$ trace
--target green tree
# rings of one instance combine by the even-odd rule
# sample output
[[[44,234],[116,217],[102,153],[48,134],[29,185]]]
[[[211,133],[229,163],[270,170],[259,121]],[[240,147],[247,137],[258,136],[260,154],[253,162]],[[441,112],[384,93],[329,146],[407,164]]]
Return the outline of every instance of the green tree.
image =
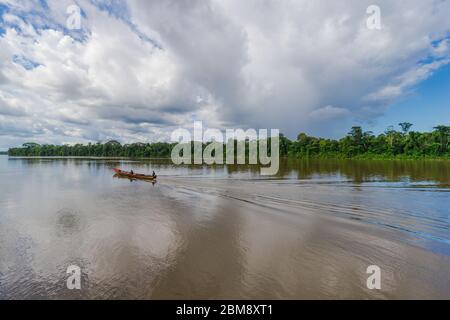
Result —
[[[31,148],[37,147],[41,146],[37,143],[31,142],[27,142],[22,145],[22,146],[26,148]]]
[[[363,131],[361,127],[359,126],[354,126],[348,134],[351,138],[352,140],[352,147],[353,147],[351,151],[352,154],[357,154],[361,153],[364,149],[363,142]]]
[[[413,125],[413,124],[406,122],[401,122],[403,123],[399,123],[399,125],[401,128],[403,133],[406,135],[409,131]]]
[[[438,134],[440,146],[440,152],[443,153],[447,152],[448,148],[450,131],[450,126],[440,125],[435,127],[434,128],[435,132]]]

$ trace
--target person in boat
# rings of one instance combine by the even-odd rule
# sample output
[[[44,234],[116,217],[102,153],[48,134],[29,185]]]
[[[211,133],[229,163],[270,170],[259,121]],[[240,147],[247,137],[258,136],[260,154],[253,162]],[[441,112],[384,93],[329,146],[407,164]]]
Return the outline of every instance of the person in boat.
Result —
[[[132,169],[130,172],[131,175],[134,175],[134,173]]]
[[[152,174],[153,178],[156,178],[156,175],[154,170]]]

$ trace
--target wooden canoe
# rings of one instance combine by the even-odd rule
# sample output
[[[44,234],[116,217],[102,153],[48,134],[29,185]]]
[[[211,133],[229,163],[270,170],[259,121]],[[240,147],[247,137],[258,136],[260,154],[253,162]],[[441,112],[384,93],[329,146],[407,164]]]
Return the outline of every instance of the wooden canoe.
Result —
[[[152,181],[156,180],[157,176],[150,175],[138,174],[135,173],[131,174],[130,172],[121,170],[117,168],[112,169],[115,171],[118,176],[122,177],[126,177],[132,179],[148,180]]]

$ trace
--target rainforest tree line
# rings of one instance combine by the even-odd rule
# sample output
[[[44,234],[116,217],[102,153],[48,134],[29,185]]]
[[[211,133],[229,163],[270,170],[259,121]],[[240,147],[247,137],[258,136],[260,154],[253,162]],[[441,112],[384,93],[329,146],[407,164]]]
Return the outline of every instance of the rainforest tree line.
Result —
[[[284,153],[302,157],[315,156],[358,157],[383,157],[387,158],[392,157],[445,157],[450,155],[449,144],[450,130],[450,126],[436,126],[432,132],[421,132],[411,131],[413,124],[405,122],[399,124],[400,131],[391,126],[383,133],[379,135],[375,135],[370,131],[363,131],[361,127],[357,126],[351,128],[350,132],[343,138],[339,140],[326,139],[311,137],[303,133],[299,134],[296,141],[285,141]]]
[[[349,133],[339,140],[327,139],[309,136],[301,132],[293,142],[281,134],[280,140],[280,155],[295,157],[327,157],[350,158],[358,157],[365,158],[384,158],[407,157],[413,158],[430,157],[450,157],[450,126],[436,126],[432,132],[418,132],[411,130],[413,125],[407,122],[399,124],[398,130],[390,126],[383,134],[375,135],[369,131],[365,131],[359,126],[352,127]],[[133,157],[137,158],[144,157],[156,157],[163,158],[170,157],[172,149],[176,144],[163,142],[153,143],[145,143],[121,144],[117,141],[112,140],[105,143],[96,143],[68,145],[45,145],[29,142],[18,148],[11,148],[8,152],[9,156],[58,156]]]

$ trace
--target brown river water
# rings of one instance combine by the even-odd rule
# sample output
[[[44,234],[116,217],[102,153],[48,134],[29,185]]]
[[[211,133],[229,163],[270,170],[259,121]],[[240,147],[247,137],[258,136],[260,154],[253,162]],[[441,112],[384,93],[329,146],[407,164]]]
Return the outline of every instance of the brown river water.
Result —
[[[0,299],[354,299],[450,299],[450,161],[411,161],[283,160],[278,176],[267,178],[259,175],[259,168],[251,166],[174,166],[167,160],[140,161],[97,159],[11,159],[0,155]],[[114,178],[112,168],[117,166],[145,173],[155,170],[159,176],[157,184]],[[81,267],[81,290],[69,290],[66,285],[67,269],[71,264]],[[381,269],[381,290],[367,289],[367,268],[375,264]]]

